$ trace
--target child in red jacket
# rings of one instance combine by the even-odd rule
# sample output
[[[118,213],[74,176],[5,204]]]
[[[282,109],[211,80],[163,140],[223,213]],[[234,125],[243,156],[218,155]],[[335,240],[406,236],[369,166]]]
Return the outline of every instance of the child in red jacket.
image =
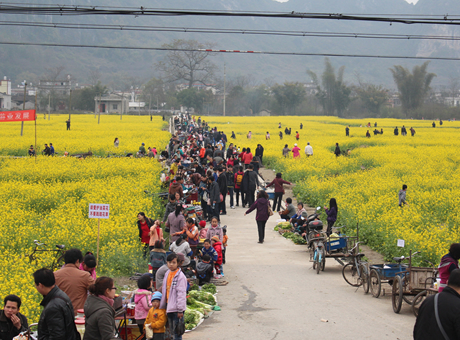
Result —
[[[217,260],[214,264],[217,276],[219,276],[216,278],[221,278],[219,277],[224,276],[222,263],[223,259],[222,254],[222,244],[217,235],[213,236],[211,240],[212,246],[216,251],[218,255],[218,259]]]

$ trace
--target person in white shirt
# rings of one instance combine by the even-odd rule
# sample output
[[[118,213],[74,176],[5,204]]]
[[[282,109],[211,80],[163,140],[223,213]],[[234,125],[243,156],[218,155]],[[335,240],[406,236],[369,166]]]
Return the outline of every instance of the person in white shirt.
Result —
[[[308,142],[306,147],[305,148],[305,153],[307,157],[312,156],[313,156],[313,149],[309,142]]]

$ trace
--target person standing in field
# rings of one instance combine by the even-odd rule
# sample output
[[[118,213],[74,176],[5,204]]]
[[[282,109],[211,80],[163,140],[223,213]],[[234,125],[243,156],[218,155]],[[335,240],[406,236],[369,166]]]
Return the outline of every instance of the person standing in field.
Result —
[[[283,133],[281,130],[279,133],[280,140],[284,139],[283,138]]]
[[[285,144],[285,146],[282,151],[283,155],[285,158],[288,157],[289,153],[291,150],[292,149],[288,148],[288,144]]]
[[[415,134],[415,130],[412,126],[410,129],[411,134],[412,138]]]
[[[300,123],[300,129],[303,129],[303,125],[304,124]]]
[[[300,135],[298,131],[296,131],[296,140],[298,141],[300,139]]]
[[[295,158],[300,158],[300,149],[297,145],[297,143],[295,143],[293,148],[292,150],[294,159]]]
[[[336,145],[334,153],[336,156],[336,157],[340,156],[341,152],[340,148],[338,143],[336,143]]]
[[[349,131],[350,129],[348,125],[345,130],[346,132],[346,136],[349,136]]]
[[[402,207],[403,207],[403,203],[404,205],[408,205],[408,203],[406,201],[406,197],[407,185],[404,184],[402,187],[402,190],[400,190],[398,195],[399,197],[399,206]]]
[[[305,150],[304,151],[307,157],[313,156],[313,149],[309,142],[308,141],[306,148],[305,146]]]
[[[70,123],[71,123],[69,118],[66,122],[67,131],[68,130],[70,130]]]
[[[114,147],[118,148],[119,144],[119,139],[117,138],[115,138],[114,143]]]

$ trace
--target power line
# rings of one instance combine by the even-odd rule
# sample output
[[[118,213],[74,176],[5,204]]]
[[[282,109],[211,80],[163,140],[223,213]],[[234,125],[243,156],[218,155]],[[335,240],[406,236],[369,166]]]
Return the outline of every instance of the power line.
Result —
[[[0,26],[10,26],[33,27],[47,28],[68,29],[95,30],[141,31],[152,32],[200,33],[211,34],[232,34],[255,35],[270,35],[289,36],[310,37],[333,38],[355,38],[378,39],[413,40],[448,40],[453,41],[460,40],[460,37],[455,36],[425,35],[397,34],[362,33],[342,32],[305,31],[268,30],[238,29],[187,27],[148,26],[130,25],[89,24],[67,23],[32,22],[13,21],[0,21]]]
[[[23,14],[71,16],[78,15],[116,15],[141,16],[206,16],[229,17],[253,17],[276,18],[303,19],[341,20],[350,21],[364,21],[409,24],[431,24],[454,25],[460,25],[460,16],[456,15],[436,15],[422,16],[380,15],[358,14],[326,13],[303,13],[294,11],[290,12],[225,11],[209,10],[189,10],[167,9],[152,9],[144,7],[133,8],[125,7],[81,6],[79,5],[33,5],[23,6],[16,4],[7,4],[0,5],[0,13],[9,14]]]
[[[166,51],[193,52],[218,53],[244,53],[266,55],[300,56],[311,56],[334,57],[366,58],[389,59],[408,59],[429,60],[458,61],[460,58],[450,57],[420,57],[406,56],[384,55],[349,54],[321,53],[293,52],[256,51],[230,50],[195,49],[163,48],[165,47],[148,47],[126,46],[91,45],[74,45],[70,44],[48,43],[16,42],[6,42],[0,41],[0,45],[38,46],[51,47],[87,48],[117,49],[130,50]]]

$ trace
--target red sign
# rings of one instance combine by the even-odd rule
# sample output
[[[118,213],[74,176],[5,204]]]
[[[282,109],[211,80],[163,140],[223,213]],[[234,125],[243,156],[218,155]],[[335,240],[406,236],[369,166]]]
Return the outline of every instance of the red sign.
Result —
[[[0,122],[7,122],[26,121],[34,121],[35,119],[35,110],[23,110],[19,111],[0,111]]]

